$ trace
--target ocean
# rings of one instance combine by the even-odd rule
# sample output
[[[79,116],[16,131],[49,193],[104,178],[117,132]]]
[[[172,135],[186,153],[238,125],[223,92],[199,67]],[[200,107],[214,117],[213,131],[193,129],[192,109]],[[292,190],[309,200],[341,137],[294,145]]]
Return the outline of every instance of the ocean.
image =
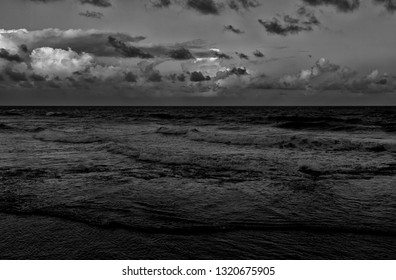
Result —
[[[0,107],[0,259],[396,259],[396,107]]]

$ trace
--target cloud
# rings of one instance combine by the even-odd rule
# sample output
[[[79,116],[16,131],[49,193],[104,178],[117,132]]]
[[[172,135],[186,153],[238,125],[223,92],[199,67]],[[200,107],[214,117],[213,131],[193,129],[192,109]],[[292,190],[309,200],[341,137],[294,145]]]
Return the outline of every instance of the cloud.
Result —
[[[170,51],[169,56],[174,59],[177,60],[183,60],[194,59],[194,57],[189,50],[183,47],[176,49]]]
[[[228,26],[224,26],[224,30],[227,31],[232,32],[236,34],[242,34],[245,32],[237,28],[235,28],[235,27],[231,25],[226,25]]]
[[[43,76],[39,75],[35,73],[31,74],[30,78],[34,81],[39,82],[45,81],[47,79]]]
[[[216,75],[214,78],[214,80],[222,80],[228,78],[228,77],[233,75],[240,76],[248,75],[248,72],[246,68],[244,67],[235,67],[231,68],[228,68],[220,71],[216,73]]]
[[[83,4],[87,4],[103,8],[107,8],[112,6],[112,4],[107,0],[80,0],[80,3]]]
[[[82,12],[78,14],[81,16],[87,17],[89,18],[100,19],[104,17],[104,15],[102,13],[93,11],[85,11],[87,12]]]
[[[153,58],[153,55],[144,52],[140,49],[131,45],[129,45],[109,35],[108,40],[109,44],[115,48],[121,54],[126,57],[137,57],[145,59],[149,58]]]
[[[233,57],[227,54],[223,53],[218,49],[211,48],[212,49],[208,49],[210,50],[200,54],[200,56],[212,58],[216,58],[229,60]]]
[[[360,4],[360,0],[303,0],[304,3],[308,5],[315,6],[320,6],[324,5],[329,6],[334,6],[338,11],[343,12],[351,12],[359,8]]]
[[[149,75],[147,79],[147,81],[152,82],[161,82],[162,80],[162,76],[159,71],[155,71]]]
[[[324,58],[320,58],[310,69],[302,70],[298,74],[292,75],[285,75],[279,79],[279,88],[300,89],[306,89],[310,87],[314,87],[316,85],[322,84],[326,81],[331,80],[340,80],[341,77],[346,78],[350,77],[351,73],[347,73],[349,69],[345,68],[341,72],[337,72],[342,68],[340,66],[332,63],[328,60]]]
[[[31,66],[34,72],[37,74],[54,78],[55,77],[65,77],[72,76],[74,72],[82,72],[92,66],[93,61],[93,57],[90,55],[85,53],[79,54],[71,50],[66,51],[61,49],[55,49],[48,47],[44,47],[33,50],[30,56],[31,60]]]
[[[22,44],[19,46],[21,51],[24,53],[28,53],[29,51],[28,47],[24,44]]]
[[[264,57],[264,55],[261,51],[257,50],[253,52],[253,55],[256,57],[260,58]]]
[[[137,77],[134,73],[130,72],[129,72],[125,74],[125,80],[128,82],[136,83],[138,78]]]
[[[183,82],[186,80],[186,77],[184,73],[182,73],[177,76],[178,81]]]
[[[236,52],[236,53],[239,57],[240,59],[249,60],[249,56],[243,53],[240,53]]]
[[[155,67],[163,62],[164,60],[145,61],[145,60],[138,63],[138,66],[140,70],[142,79],[147,81],[148,82],[157,83],[162,82],[163,77],[159,70],[155,69]]]
[[[271,78],[265,75],[260,74],[252,78],[248,86],[252,88],[284,90],[301,90],[307,93],[314,94],[318,94],[322,92],[331,91],[344,92],[360,94],[389,93],[396,93],[396,78],[386,73],[381,74],[379,70],[374,70],[369,73],[362,76],[357,72],[348,67],[342,67],[324,58],[320,58],[310,69],[304,69],[295,74],[287,74],[280,77],[275,77]]]
[[[206,15],[209,14],[218,15],[220,12],[220,7],[212,0],[187,0],[186,4],[188,8],[194,9],[195,10],[201,13]]]
[[[190,77],[190,81],[194,82],[198,82],[207,81],[211,79],[209,76],[204,76],[203,73],[198,71],[195,71],[191,73]]]
[[[247,10],[251,8],[255,8],[261,5],[262,4],[258,2],[260,1],[254,0],[230,0],[232,1],[228,1],[228,5],[232,10],[239,11],[243,9]]]
[[[161,74],[154,67],[165,60],[156,60],[151,67],[146,66],[146,72],[142,74],[140,78],[137,74],[140,66],[136,65],[136,61],[126,59],[122,60],[111,57],[97,57],[93,54],[82,52],[77,52],[71,49],[65,49],[48,47],[42,47],[32,48],[31,52],[27,46],[19,43],[24,42],[30,42],[29,45],[36,45],[37,41],[44,42],[51,42],[51,40],[42,40],[48,38],[47,32],[51,33],[50,39],[55,30],[50,30],[43,32],[33,32],[33,34],[25,30],[0,30],[0,47],[8,47],[0,51],[0,74],[3,78],[2,87],[66,88],[77,88],[86,89],[104,87],[112,88],[117,87],[125,88],[129,84],[135,83],[146,80],[152,82],[161,81]],[[78,38],[77,33],[85,34],[81,37],[86,39],[87,33],[85,32],[72,30],[68,32],[55,31],[67,40]]]
[[[83,5],[90,5],[102,8],[107,8],[112,6],[111,2],[108,0],[77,0]],[[36,3],[52,3],[56,2],[65,1],[63,0],[28,0],[28,1]]]
[[[110,81],[110,80],[115,82],[123,79],[124,75],[125,75],[124,71],[125,70],[118,66],[108,65],[98,65],[90,64],[86,69],[84,74],[84,70],[82,74],[84,78],[92,79],[98,81]]]
[[[167,8],[173,3],[169,0],[156,0],[158,1],[153,1],[150,3],[154,6],[152,7],[159,8]]]
[[[25,50],[30,50],[43,47],[50,47],[56,49],[61,49],[68,50],[69,48],[78,53],[84,52],[99,57],[125,57],[145,59],[150,59],[156,57],[167,58],[179,60],[186,59],[193,59],[197,55],[209,56],[213,54],[208,50],[205,40],[193,40],[179,43],[163,45],[159,44],[143,43],[142,41],[146,39],[144,36],[133,36],[123,33],[108,32],[91,29],[87,30],[74,29],[64,30],[50,28],[48,29],[29,31],[24,29],[14,30],[4,30],[0,29],[0,48],[4,48],[12,53],[17,53],[21,51],[21,45],[24,45]]]
[[[246,88],[249,84],[250,82],[250,77],[246,74],[244,75],[230,75],[227,77],[216,81],[216,85],[220,93],[224,93],[225,90],[236,89]]]
[[[374,0],[374,3],[381,4],[386,8],[386,10],[392,13],[396,11],[396,1],[394,0]]]
[[[239,12],[243,10],[248,10],[260,6],[259,1],[255,0],[225,0],[221,1],[209,0],[155,0],[150,2],[149,6],[153,8],[168,8],[173,5],[181,7],[184,9],[188,9],[193,10],[201,14],[206,15],[220,15],[224,10],[229,9]]]
[[[10,52],[3,48],[1,48],[0,51],[0,58],[9,61],[21,62],[24,60],[17,54],[11,54]]]
[[[134,42],[123,42],[120,40],[116,40],[113,38],[109,38],[109,44],[115,48],[122,56],[127,57],[136,57],[144,59],[148,59],[159,58],[169,60],[186,60],[193,59],[196,57],[205,57],[213,55],[211,51],[207,49],[206,44],[200,40],[194,40],[180,43],[168,44],[158,44]]]
[[[26,74],[15,69],[8,68],[7,67],[5,71],[6,74],[12,81],[16,82],[27,81],[27,79]]]
[[[341,92],[364,93],[391,92],[396,88],[396,81],[391,75],[375,70],[362,76],[347,67],[342,67],[323,58],[318,60],[309,68],[293,73],[279,73],[271,69],[264,59],[249,60],[249,56],[261,58],[265,56],[259,49],[251,53],[236,53],[233,58],[215,46],[200,40],[168,44],[155,44],[147,43],[142,36],[134,37],[126,34],[102,32],[95,30],[63,30],[51,29],[30,31],[22,30],[0,30],[0,65],[1,87],[46,89],[53,88],[89,90],[93,92],[139,92],[163,96],[162,93],[170,95],[176,94],[221,95],[231,91],[235,94],[244,89],[299,90],[318,93],[325,91],[337,90]],[[283,24],[296,25],[313,24],[312,13],[309,8],[299,9],[295,15],[281,15],[277,17]],[[78,49],[66,47],[73,45]]]
[[[232,59],[232,56],[228,55],[224,53],[216,52],[214,55],[217,57],[221,59],[225,59],[229,60]]]
[[[221,71],[226,69],[226,67],[222,66],[222,61],[216,57],[212,57],[208,58],[197,58],[196,60],[192,61],[188,61],[181,64],[181,69],[182,67],[183,72],[188,73],[197,72],[201,72],[203,75],[208,76],[214,77],[218,71]]]
[[[0,30],[0,48],[4,48],[15,52],[19,51],[21,44],[25,45],[29,49],[33,49],[43,47],[49,47],[62,49],[66,49],[70,48],[77,52],[84,52],[99,56],[119,56],[121,55],[115,48],[108,44],[108,40],[109,36],[125,42],[132,43],[139,42],[146,38],[142,36],[133,36],[123,33],[108,32],[91,29],[87,30],[75,29],[63,30],[52,28],[48,28],[48,29],[29,31],[25,29],[13,30]]]
[[[302,7],[297,10],[296,17],[292,17],[291,15],[287,15],[275,17],[271,20],[265,20],[259,19],[258,22],[266,29],[267,33],[285,36],[292,34],[297,34],[304,31],[313,31],[313,27],[321,24],[313,12],[309,10],[304,7]]]
[[[29,0],[27,1],[38,3],[51,3],[55,2],[64,1],[62,0]]]

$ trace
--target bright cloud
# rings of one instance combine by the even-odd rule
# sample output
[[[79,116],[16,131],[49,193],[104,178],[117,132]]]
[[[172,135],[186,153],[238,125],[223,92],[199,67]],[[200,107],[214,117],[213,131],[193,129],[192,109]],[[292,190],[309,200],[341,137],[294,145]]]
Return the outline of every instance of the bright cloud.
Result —
[[[91,55],[84,53],[80,55],[70,49],[69,50],[55,49],[47,47],[44,47],[33,50],[30,56],[31,60],[31,65],[34,72],[38,74],[43,75],[50,77],[67,77],[73,75],[74,72],[78,72],[83,71],[87,69],[92,66],[93,58]]]

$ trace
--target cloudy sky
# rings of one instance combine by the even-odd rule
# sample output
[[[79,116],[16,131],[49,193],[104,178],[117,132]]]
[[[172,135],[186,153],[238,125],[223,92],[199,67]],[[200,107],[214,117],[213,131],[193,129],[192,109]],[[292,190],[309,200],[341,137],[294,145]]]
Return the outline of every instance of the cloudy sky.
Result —
[[[396,0],[139,0],[0,0],[0,105],[396,105]]]

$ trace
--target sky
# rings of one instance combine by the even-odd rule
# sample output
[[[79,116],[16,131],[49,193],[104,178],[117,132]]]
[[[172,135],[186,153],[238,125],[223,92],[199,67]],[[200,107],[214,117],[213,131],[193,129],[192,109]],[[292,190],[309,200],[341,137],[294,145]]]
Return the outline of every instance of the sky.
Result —
[[[2,0],[0,4],[0,105],[217,105],[269,105],[396,105],[396,0],[138,0]]]

